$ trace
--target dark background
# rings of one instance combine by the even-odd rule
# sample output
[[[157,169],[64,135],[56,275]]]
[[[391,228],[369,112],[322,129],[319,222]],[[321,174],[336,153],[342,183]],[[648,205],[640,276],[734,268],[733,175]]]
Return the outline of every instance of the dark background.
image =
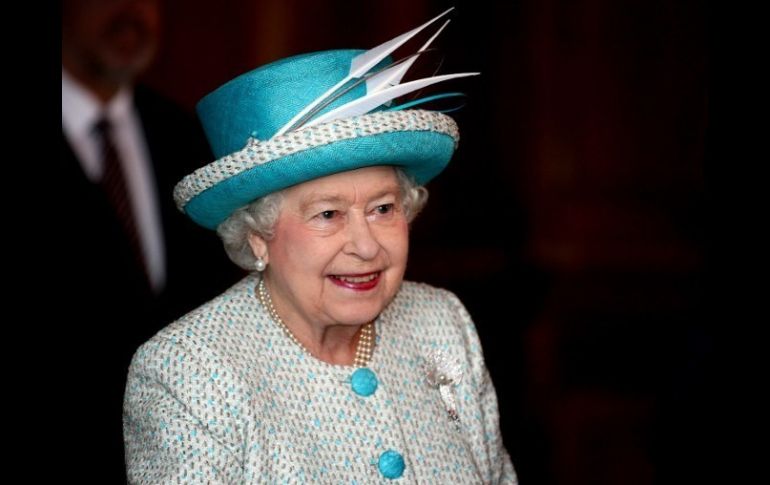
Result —
[[[228,79],[263,64],[292,54],[336,48],[370,48],[416,26],[453,5],[452,22],[435,44],[446,55],[441,72],[479,71],[483,74],[455,86],[468,94],[467,106],[453,115],[462,129],[460,147],[448,169],[427,186],[432,197],[413,229],[408,278],[452,289],[464,301],[477,325],[498,394],[503,435],[522,484],[598,484],[711,483],[736,477],[727,455],[741,444],[735,430],[751,425],[736,404],[742,397],[734,342],[747,316],[736,308],[744,281],[735,268],[752,263],[753,243],[743,243],[742,220],[734,216],[724,194],[734,188],[732,163],[743,156],[733,145],[731,102],[718,74],[739,64],[721,45],[722,12],[716,5],[686,0],[523,0],[515,2],[396,0],[373,2],[276,0],[212,2],[201,0],[166,0],[161,51],[145,82],[192,111],[196,101]]]

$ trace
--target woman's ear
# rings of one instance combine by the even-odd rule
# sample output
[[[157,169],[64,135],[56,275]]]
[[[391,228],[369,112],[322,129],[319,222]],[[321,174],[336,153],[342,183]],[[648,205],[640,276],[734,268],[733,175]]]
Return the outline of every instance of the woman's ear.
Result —
[[[255,257],[262,258],[266,264],[269,263],[269,258],[266,241],[261,237],[254,233],[250,233],[248,237],[248,242]]]

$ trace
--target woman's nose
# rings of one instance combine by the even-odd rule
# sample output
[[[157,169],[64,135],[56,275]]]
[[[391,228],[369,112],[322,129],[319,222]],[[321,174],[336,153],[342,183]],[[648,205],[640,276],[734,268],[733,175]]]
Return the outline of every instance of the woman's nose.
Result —
[[[347,221],[348,239],[344,248],[344,253],[355,255],[365,260],[371,260],[379,253],[380,246],[374,235],[368,222],[363,214],[359,214],[351,213]]]

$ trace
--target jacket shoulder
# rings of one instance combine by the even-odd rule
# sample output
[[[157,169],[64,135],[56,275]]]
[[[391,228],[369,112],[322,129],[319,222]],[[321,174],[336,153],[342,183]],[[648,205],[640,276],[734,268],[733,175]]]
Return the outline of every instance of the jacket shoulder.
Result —
[[[459,303],[459,299],[452,291],[442,288],[436,287],[426,283],[409,281],[404,281],[399,292],[397,299],[403,299],[409,302],[423,300],[427,299],[431,303],[438,304],[436,305]]]
[[[451,341],[457,343],[465,340],[468,332],[475,334],[475,328],[469,314],[460,300],[454,293],[446,289],[435,287],[425,283],[409,282],[404,281],[397,296],[388,310],[388,315],[399,327],[422,338],[426,338],[432,341]]]
[[[253,293],[256,280],[255,276],[249,275],[236,283],[218,296],[206,302],[164,327],[140,347],[137,353],[148,348],[156,348],[161,344],[169,342],[180,348],[194,349],[199,352],[204,346],[213,351],[223,341],[228,339],[227,333],[231,331],[235,325],[246,319],[244,315],[252,315],[251,311],[256,305]]]

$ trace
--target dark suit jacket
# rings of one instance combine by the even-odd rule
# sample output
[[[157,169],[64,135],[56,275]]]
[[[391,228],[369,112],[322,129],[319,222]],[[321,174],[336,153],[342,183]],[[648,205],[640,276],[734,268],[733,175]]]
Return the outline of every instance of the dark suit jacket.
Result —
[[[41,236],[50,240],[49,262],[54,275],[51,285],[56,312],[51,312],[52,326],[67,325],[65,345],[72,350],[64,355],[68,375],[63,387],[61,408],[72,414],[82,447],[78,454],[88,461],[74,464],[71,476],[92,477],[103,483],[120,483],[125,481],[122,438],[122,401],[129,362],[136,348],[168,323],[221,292],[243,275],[227,258],[216,234],[198,227],[175,208],[172,196],[173,187],[184,175],[212,160],[204,135],[196,120],[174,105],[145,89],[137,88],[135,100],[141,118],[154,168],[165,236],[167,263],[167,286],[161,295],[152,294],[110,207],[99,186],[88,181],[66,138],[62,134],[62,155],[53,168],[47,216],[53,219]]]

